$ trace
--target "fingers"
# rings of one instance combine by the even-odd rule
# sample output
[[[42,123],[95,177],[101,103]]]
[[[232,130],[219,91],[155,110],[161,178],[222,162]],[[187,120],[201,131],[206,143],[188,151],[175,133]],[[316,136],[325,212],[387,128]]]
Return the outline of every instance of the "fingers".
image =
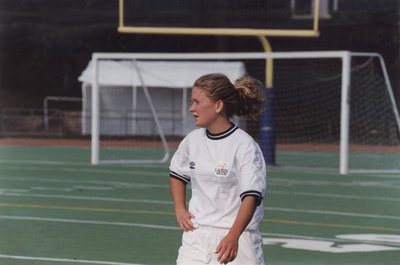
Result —
[[[222,245],[222,243],[221,241],[217,248],[215,252],[217,254],[221,251],[223,243]],[[220,258],[218,255],[218,260]]]
[[[184,218],[182,222],[180,222],[180,227],[181,225],[182,230],[186,231],[184,232],[193,231],[195,229],[192,222],[188,219]]]
[[[195,228],[191,220],[191,219],[195,218],[194,215],[187,211],[185,211],[177,213],[177,219],[179,226],[180,224],[181,229],[185,231],[185,232],[192,231],[195,229]]]
[[[226,264],[233,261],[236,258],[237,254],[237,248],[227,245],[222,242],[218,245],[218,246],[216,250],[216,254],[219,254],[217,258],[218,262],[221,264]]]
[[[236,259],[238,251],[237,253],[237,251],[236,249],[233,253],[232,257],[231,255],[231,261],[230,259],[231,262]]]
[[[225,250],[223,253],[223,249],[217,259],[220,264],[226,264],[233,261],[236,257],[237,256],[237,252],[233,250]]]

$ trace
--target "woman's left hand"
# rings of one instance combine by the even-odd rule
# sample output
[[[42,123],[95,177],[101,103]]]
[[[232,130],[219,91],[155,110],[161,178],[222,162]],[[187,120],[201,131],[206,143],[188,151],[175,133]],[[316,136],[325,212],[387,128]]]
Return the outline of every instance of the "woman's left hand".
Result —
[[[219,254],[217,260],[218,260],[220,264],[226,264],[233,261],[236,257],[238,252],[238,246],[239,248],[238,242],[238,238],[237,238],[233,236],[228,233],[228,235],[221,241],[216,250],[216,254]]]

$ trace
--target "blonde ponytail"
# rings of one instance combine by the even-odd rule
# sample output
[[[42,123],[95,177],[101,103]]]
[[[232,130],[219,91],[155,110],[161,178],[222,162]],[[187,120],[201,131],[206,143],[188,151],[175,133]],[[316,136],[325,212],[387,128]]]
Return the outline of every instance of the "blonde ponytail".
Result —
[[[240,116],[247,116],[254,117],[259,115],[264,112],[263,103],[265,100],[262,88],[263,88],[263,84],[259,80],[248,77],[242,77],[244,78],[237,79],[234,84],[235,89],[237,90],[240,101],[239,107],[237,115]]]

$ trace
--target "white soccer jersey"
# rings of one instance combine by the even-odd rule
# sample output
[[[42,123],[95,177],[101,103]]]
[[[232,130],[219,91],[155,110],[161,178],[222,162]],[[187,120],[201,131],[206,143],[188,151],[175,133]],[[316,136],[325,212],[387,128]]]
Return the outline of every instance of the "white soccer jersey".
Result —
[[[189,203],[189,210],[196,218],[196,222],[201,226],[205,226],[221,228],[231,228],[237,215],[242,200],[248,196],[255,196],[259,204],[251,221],[245,230],[256,230],[263,216],[263,205],[262,200],[266,190],[266,167],[262,153],[256,142],[244,131],[232,124],[231,128],[220,134],[212,134],[205,129],[197,129],[188,134],[181,142],[171,161],[170,168],[170,176],[182,181],[186,184],[190,182],[192,189],[192,197]]]

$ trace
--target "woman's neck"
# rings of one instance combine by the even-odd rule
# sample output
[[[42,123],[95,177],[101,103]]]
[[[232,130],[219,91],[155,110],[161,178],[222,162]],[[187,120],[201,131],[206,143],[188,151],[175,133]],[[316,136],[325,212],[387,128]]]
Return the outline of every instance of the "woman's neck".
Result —
[[[224,132],[229,129],[232,125],[232,124],[229,120],[223,119],[225,120],[221,120],[217,122],[216,122],[208,127],[207,128],[208,131],[212,134],[218,134]]]

